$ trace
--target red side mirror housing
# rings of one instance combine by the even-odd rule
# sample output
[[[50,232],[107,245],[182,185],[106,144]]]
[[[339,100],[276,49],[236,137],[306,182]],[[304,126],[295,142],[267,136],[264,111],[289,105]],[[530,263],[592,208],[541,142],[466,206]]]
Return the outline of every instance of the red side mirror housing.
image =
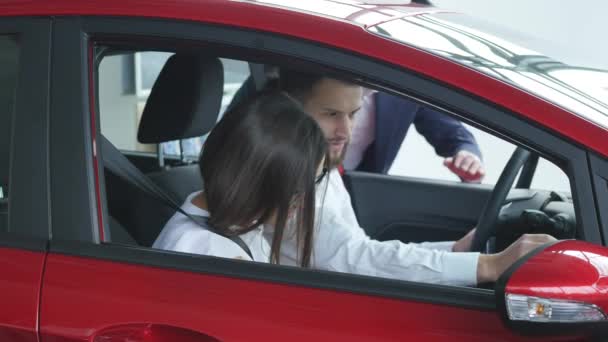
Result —
[[[569,335],[592,336],[602,335],[608,333],[608,248],[576,240],[565,240],[539,248],[517,263],[501,276],[496,285],[497,306],[501,312],[507,325],[519,333],[529,335]]]

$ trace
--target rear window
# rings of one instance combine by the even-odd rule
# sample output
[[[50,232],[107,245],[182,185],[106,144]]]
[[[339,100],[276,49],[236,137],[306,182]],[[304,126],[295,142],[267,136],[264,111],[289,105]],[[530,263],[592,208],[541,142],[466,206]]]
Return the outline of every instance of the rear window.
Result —
[[[8,203],[10,191],[9,186],[10,152],[12,119],[14,107],[18,59],[18,44],[15,36],[0,36],[0,232],[7,232],[8,220]]]

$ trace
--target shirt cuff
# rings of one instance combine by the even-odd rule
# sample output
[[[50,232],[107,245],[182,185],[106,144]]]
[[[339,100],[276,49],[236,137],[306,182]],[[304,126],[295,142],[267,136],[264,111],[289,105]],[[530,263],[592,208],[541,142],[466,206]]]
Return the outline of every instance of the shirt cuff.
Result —
[[[442,283],[447,283],[455,285],[467,286],[476,285],[477,283],[477,270],[479,257],[480,253],[474,252],[463,252],[459,253],[453,252],[455,253],[445,253],[442,258],[443,266],[442,279]]]

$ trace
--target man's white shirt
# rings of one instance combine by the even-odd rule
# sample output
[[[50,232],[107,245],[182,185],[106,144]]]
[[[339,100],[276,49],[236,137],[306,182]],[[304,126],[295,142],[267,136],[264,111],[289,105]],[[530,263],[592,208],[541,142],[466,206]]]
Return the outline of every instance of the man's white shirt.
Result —
[[[366,152],[369,147],[375,140],[376,128],[375,99],[374,95],[377,91],[369,89],[364,89],[364,93],[362,97],[362,105],[360,110],[355,113],[353,120],[353,124],[351,136],[343,163],[344,168],[347,170],[352,170],[356,169],[363,159]]]

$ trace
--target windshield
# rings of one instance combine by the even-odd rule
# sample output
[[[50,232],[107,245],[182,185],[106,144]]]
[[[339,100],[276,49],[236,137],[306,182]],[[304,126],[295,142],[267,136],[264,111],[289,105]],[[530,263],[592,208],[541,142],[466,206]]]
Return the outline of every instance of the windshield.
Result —
[[[372,26],[368,30],[373,33],[415,46],[450,59],[518,87],[545,99],[608,129],[608,71],[596,69],[571,66],[554,60],[539,53],[520,46],[541,46],[542,41],[524,35],[463,14],[451,13],[435,13],[409,16]]]

